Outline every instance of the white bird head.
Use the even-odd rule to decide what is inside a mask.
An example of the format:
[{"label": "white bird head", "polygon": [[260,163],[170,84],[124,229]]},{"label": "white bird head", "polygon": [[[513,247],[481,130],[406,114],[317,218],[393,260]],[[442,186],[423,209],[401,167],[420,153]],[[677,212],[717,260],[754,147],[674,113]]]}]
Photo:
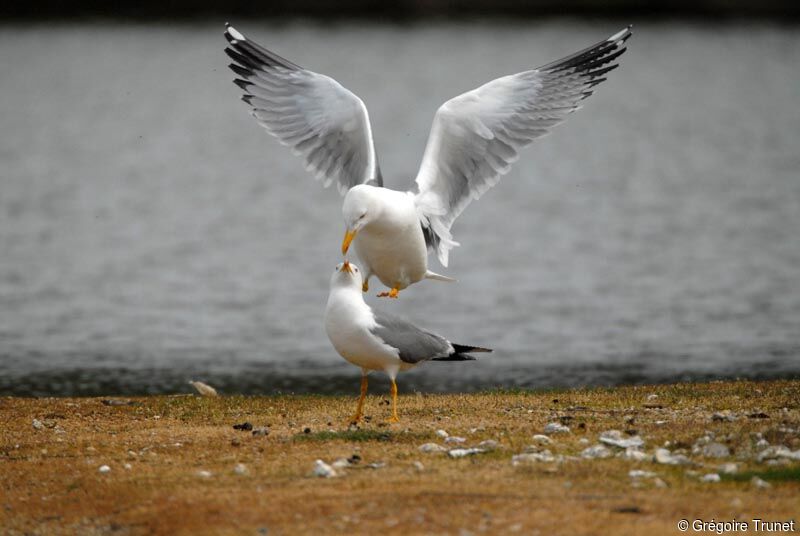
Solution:
[{"label": "white bird head", "polygon": [[381,204],[373,193],[374,187],[366,185],[357,185],[349,190],[345,197],[342,209],[344,219],[346,227],[346,231],[342,246],[342,255],[346,254],[350,244],[355,237],[359,230],[368,225],[378,217],[381,211]]},{"label": "white bird head", "polygon": [[362,275],[359,268],[355,264],[345,261],[336,266],[335,270],[331,278],[331,287],[351,287],[357,290],[360,296],[362,284]]}]

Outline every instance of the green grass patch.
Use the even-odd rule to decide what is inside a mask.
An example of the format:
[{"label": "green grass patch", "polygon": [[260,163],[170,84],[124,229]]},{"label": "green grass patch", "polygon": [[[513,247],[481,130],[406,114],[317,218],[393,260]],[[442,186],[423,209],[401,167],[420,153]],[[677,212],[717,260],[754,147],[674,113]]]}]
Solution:
[{"label": "green grass patch", "polygon": [[743,481],[747,482],[756,476],[766,481],[773,482],[781,482],[800,481],[800,464],[788,467],[777,467],[768,469],[761,471],[749,471],[733,474],[724,474],[720,475],[723,480],[742,482]]}]

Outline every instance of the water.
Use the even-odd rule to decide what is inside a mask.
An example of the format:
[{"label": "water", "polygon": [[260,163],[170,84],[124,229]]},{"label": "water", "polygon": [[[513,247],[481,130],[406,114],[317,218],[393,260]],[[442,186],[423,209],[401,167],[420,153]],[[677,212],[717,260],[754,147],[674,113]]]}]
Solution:
[{"label": "water", "polygon": [[[339,358],[328,343],[321,323],[329,276],[338,260],[343,227],[338,195],[315,184],[295,158],[251,120],[227,69],[221,23],[178,26],[33,25],[0,27],[0,394],[67,395],[187,392],[186,379],[202,379],[226,392],[356,392],[359,372]],[[425,281],[403,292],[399,301],[368,300],[460,342],[495,347],[496,353],[477,363],[431,363],[401,377],[401,390],[464,391],[494,387],[545,387],[741,377],[800,376],[800,70],[800,33],[793,28],[766,24],[705,25],[676,22],[637,25],[622,65],[575,116],[529,148],[502,183],[464,213],[453,230],[463,245],[452,252],[448,274],[459,278],[457,285]],[[242,23],[240,28],[298,63],[333,76],[361,96],[370,109],[381,165],[389,187],[407,187],[417,171],[433,113],[444,100],[496,77],[543,64],[616,31],[627,23],[549,22],[383,26],[364,22],[342,25]]]}]

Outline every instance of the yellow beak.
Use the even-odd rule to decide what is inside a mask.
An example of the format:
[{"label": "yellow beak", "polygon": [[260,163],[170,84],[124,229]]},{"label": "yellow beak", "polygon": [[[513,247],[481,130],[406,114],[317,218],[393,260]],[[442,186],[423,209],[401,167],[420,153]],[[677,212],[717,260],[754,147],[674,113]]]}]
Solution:
[{"label": "yellow beak", "polygon": [[353,273],[350,263],[347,261],[345,261],[342,267],[341,271],[344,271],[348,273]]},{"label": "yellow beak", "polygon": [[357,231],[346,230],[346,232],[342,244],[342,253],[344,256],[347,252],[351,243],[356,235]]}]

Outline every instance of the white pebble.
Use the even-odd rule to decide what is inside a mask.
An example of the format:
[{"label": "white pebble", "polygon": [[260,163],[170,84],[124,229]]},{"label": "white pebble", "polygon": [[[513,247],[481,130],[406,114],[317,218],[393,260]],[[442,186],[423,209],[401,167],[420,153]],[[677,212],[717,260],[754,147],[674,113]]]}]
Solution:
[{"label": "white pebble", "polygon": [[445,443],[463,443],[467,440],[465,438],[456,436],[450,436],[446,438],[445,439]]},{"label": "white pebble", "polygon": [[477,448],[461,448],[457,449],[453,449],[448,451],[448,455],[452,458],[458,458],[478,454],[486,452],[485,450]]},{"label": "white pebble", "polygon": [[536,442],[540,444],[548,445],[552,443],[552,439],[549,437],[545,435],[541,434],[535,434],[532,439]]},{"label": "white pebble", "polygon": [[539,452],[532,452],[519,454],[512,457],[512,465],[516,466],[522,463],[535,462],[549,463],[556,461],[556,459],[549,450],[543,450]]},{"label": "white pebble", "polygon": [[754,476],[751,480],[750,482],[754,487],[763,489],[770,488],[771,486],[772,485],[768,482],[762,479],[757,476]]},{"label": "white pebble", "polygon": [[709,483],[716,483],[721,481],[720,475],[716,473],[711,473],[704,475],[701,479],[702,482]]},{"label": "white pebble", "polygon": [[448,432],[442,429],[438,429],[440,430],[436,430],[435,435],[440,438],[448,438],[449,436]]},{"label": "white pebble", "polygon": [[106,465],[101,465],[98,469],[99,472],[102,473],[107,473],[111,471],[111,470],[110,466]]},{"label": "white pebble", "polygon": [[331,466],[319,459],[314,462],[313,475],[319,477],[329,478],[337,476],[336,472]]},{"label": "white pebble", "polygon": [[581,457],[587,459],[598,459],[607,458],[611,456],[611,451],[606,447],[602,445],[598,444],[590,447],[588,447],[581,452]]},{"label": "white pebble", "polygon": [[488,439],[480,442],[476,447],[486,450],[494,450],[500,447],[500,443],[492,439]]},{"label": "white pebble", "polygon": [[126,463],[122,466],[127,470],[131,470],[132,469],[132,465],[130,463]]},{"label": "white pebble", "polygon": [[209,478],[213,475],[210,471],[206,470],[200,470],[196,473],[198,477],[205,478]]},{"label": "white pebble", "polygon": [[598,440],[602,443],[624,449],[641,447],[644,445],[644,441],[638,436],[633,436],[629,438],[624,438],[621,432],[617,430],[609,430],[601,433]]},{"label": "white pebble", "polygon": [[546,425],[544,429],[544,434],[559,433],[570,433],[570,428],[557,422],[551,422]]},{"label": "white pebble", "polygon": [[189,381],[188,383],[194,387],[201,396],[212,397],[218,396],[217,391],[212,387],[202,382],[196,381]]},{"label": "white pebble", "polygon": [[447,449],[435,443],[425,443],[419,447],[419,451],[427,453],[440,452],[445,452]]},{"label": "white pebble", "polygon": [[43,423],[39,420],[37,419],[33,419],[32,421],[32,425],[34,429],[39,430],[43,429],[44,427]]},{"label": "white pebble", "polygon": [[245,465],[241,463],[237,463],[234,467],[234,473],[238,475],[244,475],[248,473],[248,469]]}]

